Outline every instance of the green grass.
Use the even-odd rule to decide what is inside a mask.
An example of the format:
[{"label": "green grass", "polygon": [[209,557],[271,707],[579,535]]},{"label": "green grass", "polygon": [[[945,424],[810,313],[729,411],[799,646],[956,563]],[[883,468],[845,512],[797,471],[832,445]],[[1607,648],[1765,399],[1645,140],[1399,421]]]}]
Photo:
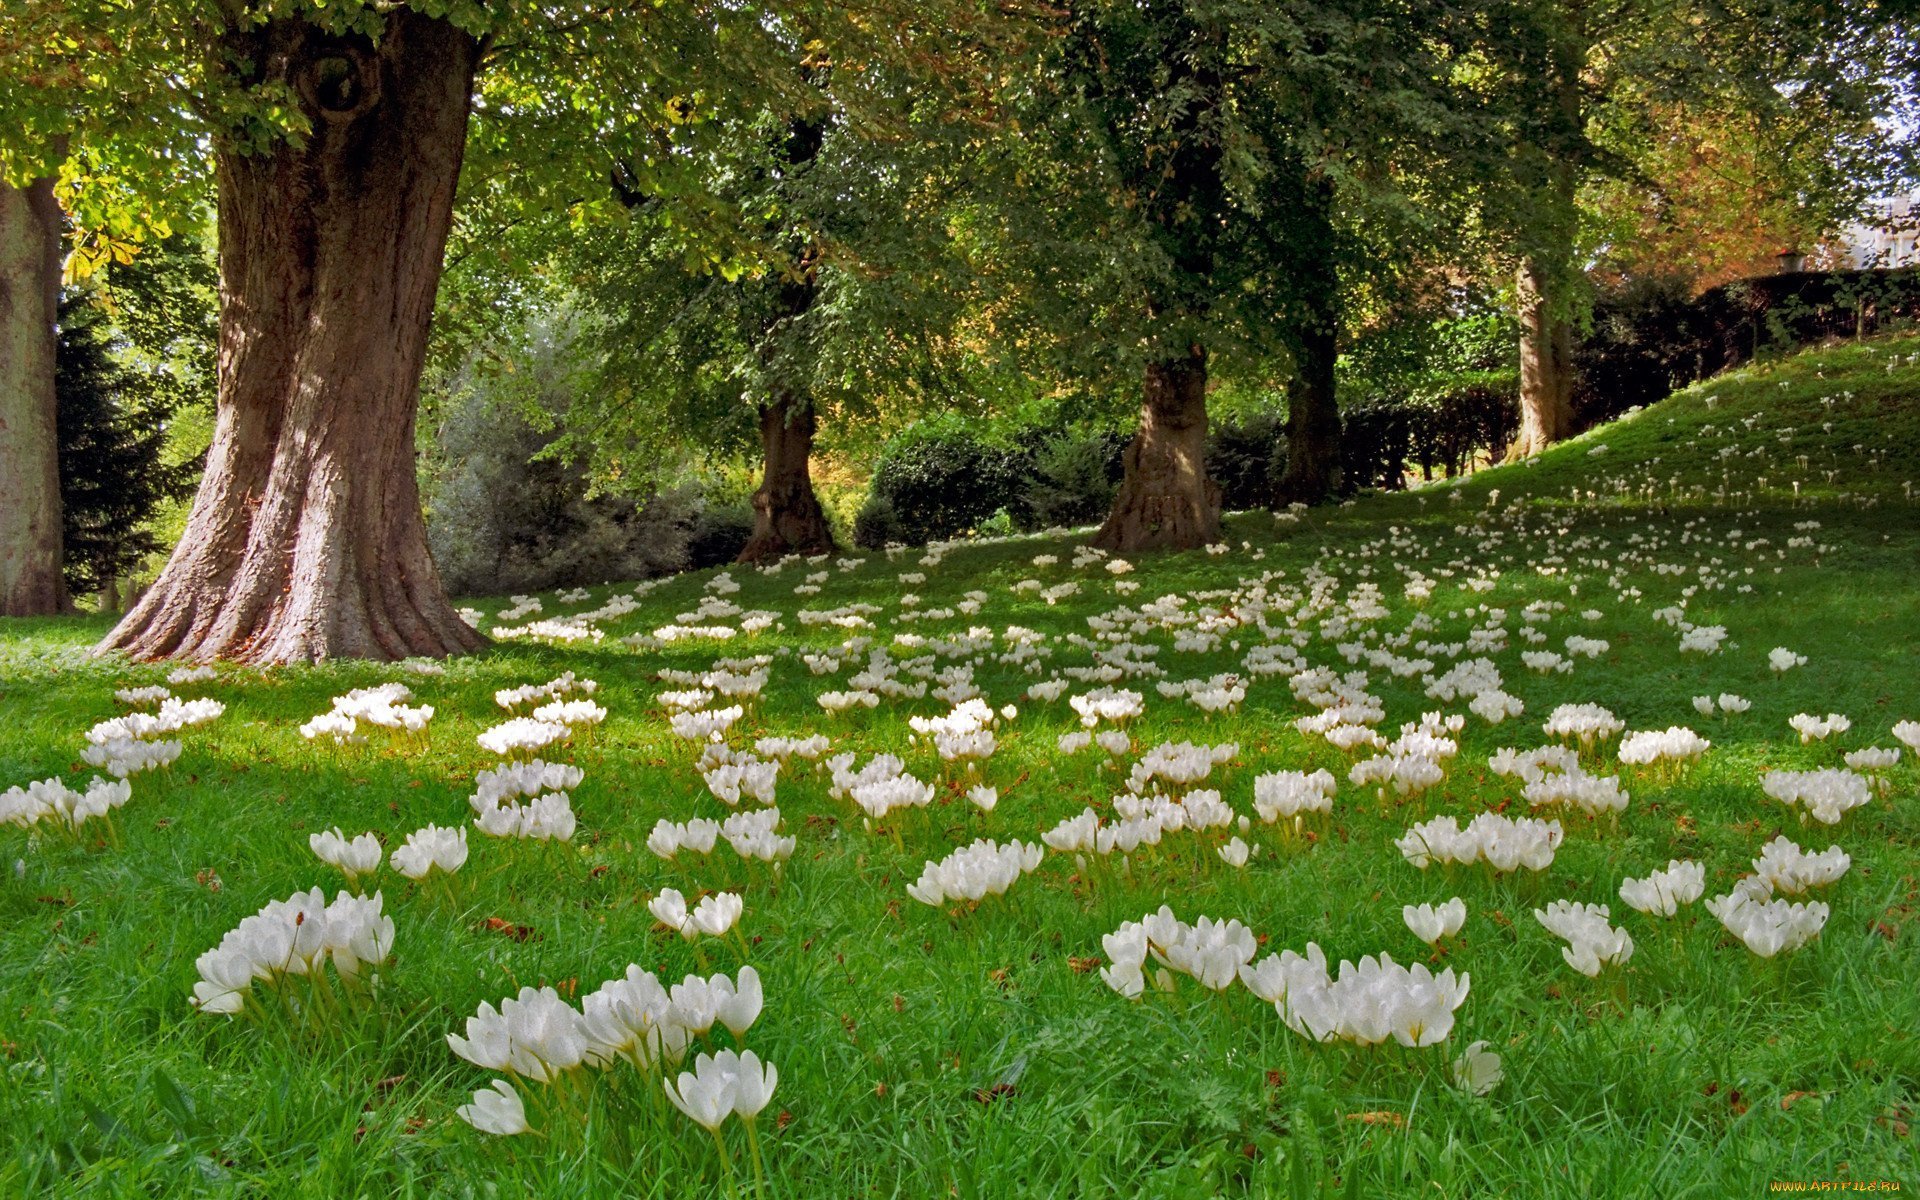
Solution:
[{"label": "green grass", "polygon": [[[638,653],[617,641],[694,608],[710,573],[669,580],[590,648],[501,645],[429,679],[362,663],[262,672],[233,669],[197,690],[229,704],[165,777],[138,777],[112,846],[28,845],[20,830],[0,836],[0,1195],[688,1196],[726,1193],[711,1141],[678,1118],[501,1140],[479,1135],[451,1115],[489,1076],[453,1056],[442,1036],[525,983],[591,989],[635,962],[673,980],[697,967],[694,950],[652,923],[645,901],[661,887],[739,887],[768,1006],[745,1041],[781,1070],[763,1130],[772,1194],[787,1196],[1730,1196],[1762,1193],[1770,1180],[1920,1180],[1909,1126],[1920,1103],[1916,767],[1903,760],[1893,794],[1831,828],[1805,828],[1759,790],[1762,769],[1830,764],[1920,713],[1920,514],[1905,485],[1920,478],[1920,341],[1896,340],[1805,354],[1717,379],[1515,468],[1309,514],[1296,526],[1254,513],[1229,519],[1230,554],[1137,556],[1139,592],[1118,598],[1105,572],[1071,573],[1069,539],[1029,539],[954,548],[936,568],[875,556],[799,598],[802,568],[737,573],[740,606],[782,611],[785,627],[758,637]],[[1341,583],[1378,582],[1389,608],[1371,644],[1427,613],[1435,641],[1457,641],[1494,604],[1514,632],[1529,600],[1560,600],[1547,647],[1576,632],[1610,641],[1605,657],[1547,677],[1523,669],[1518,636],[1495,659],[1527,713],[1496,728],[1470,716],[1450,777],[1428,802],[1391,811],[1344,779],[1348,759],[1291,726],[1305,712],[1280,678],[1254,681],[1241,712],[1212,719],[1151,689],[1135,748],[1170,739],[1239,743],[1239,755],[1209,783],[1246,814],[1257,773],[1327,766],[1343,779],[1331,825],[1313,846],[1269,847],[1236,872],[1191,833],[1088,881],[1058,857],[970,915],[932,911],[905,896],[922,863],[976,836],[1027,839],[1121,787],[1125,762],[1054,751],[1071,710],[1023,698],[1034,677],[986,659],[975,676],[993,703],[1020,705],[984,775],[1004,796],[989,816],[945,790],[930,811],[901,822],[904,854],[813,774],[783,774],[778,803],[800,846],[776,887],[728,854],[665,864],[643,845],[658,817],[723,816],[655,705],[659,668],[703,669],[714,657],[833,645],[844,635],[798,625],[796,610],[870,601],[887,637],[904,571],[926,570],[925,608],[988,592],[980,615],[904,627],[925,634],[1018,624],[1065,635],[1118,604],[1231,589],[1266,571],[1285,590],[1316,565]],[[310,855],[307,834],[334,825],[398,840],[420,824],[466,822],[477,732],[500,717],[491,692],[570,669],[598,680],[611,719],[566,756],[585,769],[572,850],[480,838],[447,897],[381,874],[397,944],[372,1007],[324,1036],[197,1014],[188,1004],[196,956],[266,901],[341,878]],[[1317,941],[1332,958],[1425,958],[1399,906],[1457,894],[1469,904],[1465,935],[1443,960],[1474,980],[1448,1046],[1420,1053],[1311,1047],[1243,989],[1121,999],[1070,961],[1100,955],[1100,935],[1159,906],[1248,922],[1276,950]],[[1538,746],[1547,711],[1570,700],[1603,703],[1636,728],[1690,724],[1715,742],[1705,762],[1670,787],[1627,772],[1633,802],[1617,826],[1573,817],[1559,859],[1537,879],[1414,870],[1390,844],[1412,819],[1525,803],[1484,765],[1498,746]],[[118,712],[114,688],[163,680],[165,667],[88,658],[103,621],[0,622],[0,785],[83,772],[83,731]],[[1776,963],[1755,959],[1697,905],[1659,923],[1619,903],[1618,882],[1687,856],[1704,862],[1717,895],[1777,832],[1854,855],[1820,939]],[[930,749],[907,746],[906,715],[944,710],[931,698],[830,721],[812,695],[844,684],[783,657],[744,734],[831,732],[837,749],[900,751],[923,779],[941,773]],[[429,749],[321,750],[295,732],[339,691],[396,677],[436,708]],[[1608,903],[1640,947],[1628,966],[1590,981],[1568,969],[1530,909],[1558,896]],[[1445,1064],[1475,1038],[1502,1053],[1507,1079],[1486,1099],[1453,1088]],[[1240,650],[1180,654],[1155,630],[1170,679],[1234,671],[1260,630],[1239,629]],[[1686,600],[1688,620],[1730,630],[1718,656],[1685,656],[1654,610]],[[1411,681],[1370,671],[1392,728],[1440,706]],[[1796,711],[1848,713],[1850,734],[1803,748],[1785,723]],[[1727,690],[1754,701],[1744,717],[1699,719],[1689,697]],[[1008,588],[1025,577],[1085,582],[1056,607]],[[1439,585],[1422,606],[1404,599],[1402,569],[1418,567]],[[1776,677],[1765,660],[1774,645],[1807,654],[1808,665]],[[1352,670],[1317,628],[1307,659]],[[524,941],[487,928],[492,917],[532,931]],[[1089,661],[1062,641],[1050,667]]]}]

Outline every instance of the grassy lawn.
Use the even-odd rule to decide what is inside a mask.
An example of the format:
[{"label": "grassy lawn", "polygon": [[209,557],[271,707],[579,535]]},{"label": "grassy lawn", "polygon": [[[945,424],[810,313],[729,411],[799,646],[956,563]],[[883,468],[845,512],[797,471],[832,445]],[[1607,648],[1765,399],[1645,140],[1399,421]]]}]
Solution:
[{"label": "grassy lawn", "polygon": [[[1710,381],[1520,466],[1280,521],[1265,512],[1230,517],[1225,554],[1138,555],[1128,575],[1070,564],[1081,533],[734,572],[733,605],[780,614],[765,633],[634,647],[621,639],[670,626],[712,594],[713,572],[664,581],[590,642],[506,641],[433,677],[362,663],[220,674],[176,692],[226,703],[168,771],[134,776],[131,802],[73,839],[0,829],[0,1195],[539,1196],[753,1194],[742,1129],[725,1128],[734,1167],[633,1068],[601,1073],[535,1136],[489,1137],[453,1115],[492,1076],[451,1053],[444,1036],[526,984],[575,1000],[636,964],[666,980],[739,968],[743,951],[726,940],[683,941],[648,910],[659,889],[737,891],[766,1009],[742,1041],[780,1071],[759,1132],[773,1196],[1730,1196],[1762,1193],[1770,1180],[1895,1180],[1920,1187],[1911,1125],[1920,1109],[1920,819],[1911,751],[1888,775],[1892,790],[1832,826],[1805,823],[1760,788],[1764,771],[1836,766],[1920,707],[1920,339],[1811,352]],[[373,997],[324,1023],[203,1015],[189,1004],[197,957],[266,902],[345,880],[307,848],[315,830],[375,831],[390,848],[427,823],[469,827],[471,858],[452,877],[417,885],[385,867],[375,879],[397,931]],[[1213,993],[1192,979],[1129,1001],[1102,983],[1102,935],[1167,903],[1184,920],[1238,918],[1274,953],[1317,943],[1332,962],[1383,953],[1472,976],[1447,1042],[1429,1049],[1309,1043],[1242,985]],[[645,845],[657,820],[728,816],[667,724],[657,672],[771,654],[771,682],[730,738],[827,733],[836,752],[896,753],[938,792],[930,807],[873,824],[798,758],[780,772],[777,805],[798,848],[778,874],[727,850],[663,861]],[[1559,812],[1566,838],[1546,872],[1409,866],[1393,843],[1416,820],[1529,806],[1487,760],[1500,747],[1540,747],[1547,713],[1569,701],[1605,705],[1633,731],[1687,725],[1713,742],[1701,762],[1673,776],[1590,756],[1632,795],[1618,819]],[[1238,746],[1204,783],[1251,823],[1252,860],[1236,870],[1215,853],[1233,830],[1168,832],[1157,847],[1085,864],[1052,852],[1004,896],[934,909],[907,896],[923,865],[978,837],[1029,841],[1090,804],[1105,815],[1138,754],[1168,739]],[[55,775],[84,784],[85,731],[123,711],[114,689],[164,683],[169,667],[89,658],[104,621],[0,622],[0,788]],[[473,776],[497,761],[474,738],[505,715],[492,693],[569,671],[594,679],[609,719],[556,756],[583,768],[571,845],[490,839],[472,828]],[[992,644],[890,645],[894,658],[969,664],[986,700],[1018,708],[978,776],[1001,792],[991,813],[965,801],[968,773],[942,763],[907,720],[948,710],[930,695],[830,718],[814,701],[860,668],[814,677],[800,659],[856,636],[951,639],[980,626]],[[1708,897],[1724,894],[1775,835],[1852,855],[1819,938],[1770,960],[1747,951],[1697,902],[1665,920],[1628,909],[1618,885],[1683,858],[1705,865]],[[1248,675],[1249,651],[1296,641],[1307,665],[1365,673],[1387,737],[1430,710],[1466,716],[1444,781],[1421,796],[1382,799],[1346,778],[1355,758],[1293,724],[1313,712],[1279,675]],[[1125,755],[1057,747],[1080,724],[1066,700],[1029,700],[1028,687],[1091,661],[1089,619],[1127,609],[1119,623],[1173,681],[1240,673],[1245,703],[1211,717],[1142,676],[1118,682],[1146,697]],[[296,732],[337,694],[392,679],[436,710],[425,742],[326,748]],[[1607,904],[1636,953],[1592,979],[1572,970],[1532,910],[1560,898]],[[1505,631],[1489,657],[1525,712],[1496,725],[1425,692],[1478,628]],[[1331,816],[1296,837],[1255,818],[1255,776],[1325,767],[1340,780]],[[1462,934],[1433,952],[1402,924],[1401,906],[1458,896],[1469,910]],[[1503,1058],[1504,1079],[1484,1097],[1454,1085],[1450,1062],[1482,1039]],[[1545,675],[1520,659],[1576,636],[1605,640],[1605,652]],[[1682,653],[1671,607],[1728,635],[1715,654]],[[1787,720],[1799,712],[1849,716],[1851,731],[1804,745]],[[800,612],[873,604],[867,630],[801,623]],[[1045,633],[1050,658],[1005,664],[1011,625]],[[600,607],[623,585],[568,604],[543,595],[543,618]],[[1744,714],[1701,716],[1695,695],[1747,697]],[[1176,649],[1199,615],[1220,618],[1207,647]],[[984,592],[978,612],[906,622],[901,614],[950,608]],[[1022,580],[1079,587],[1049,604]],[[1784,674],[1768,666],[1775,646],[1807,657]]]}]

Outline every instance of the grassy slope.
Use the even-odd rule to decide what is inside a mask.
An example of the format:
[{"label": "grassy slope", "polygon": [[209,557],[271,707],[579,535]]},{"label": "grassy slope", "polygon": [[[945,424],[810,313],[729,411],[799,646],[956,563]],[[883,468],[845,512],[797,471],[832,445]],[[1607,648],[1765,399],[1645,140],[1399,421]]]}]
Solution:
[{"label": "grassy slope", "polygon": [[[1492,470],[1456,488],[1368,500],[1283,528],[1261,513],[1232,519],[1233,555],[1142,557],[1132,603],[1318,562],[1344,582],[1380,581],[1398,631],[1410,617],[1395,560],[1436,575],[1437,637],[1460,640],[1474,605],[1561,599],[1548,646],[1576,632],[1610,640],[1605,658],[1547,678],[1520,667],[1521,640],[1496,657],[1527,715],[1496,728],[1472,717],[1437,809],[1464,813],[1518,798],[1483,766],[1493,748],[1540,744],[1539,719],[1562,700],[1605,703],[1635,727],[1694,724],[1716,747],[1682,785],[1637,780],[1618,832],[1575,819],[1556,865],[1539,881],[1414,871],[1389,844],[1410,820],[1343,783],[1329,837],[1232,872],[1186,834],[1137,863],[1132,883],[1080,883],[1059,860],[956,922],[905,898],[921,862],[977,835],[1028,838],[1119,786],[1097,750],[1063,760],[1052,748],[1073,714],[1021,698],[1029,678],[987,661],[977,676],[993,701],[1023,708],[986,773],[1005,798],[989,817],[948,796],[907,831],[906,854],[861,829],[813,776],[781,781],[781,808],[801,844],[776,895],[721,848],[705,866],[661,864],[642,845],[657,817],[721,814],[652,704],[654,670],[775,646],[832,643],[796,625],[757,641],[639,656],[612,641],[584,651],[508,645],[411,684],[437,710],[430,751],[319,752],[293,732],[336,692],[398,676],[366,664],[228,675],[205,691],[229,702],[164,782],[138,781],[115,849],[50,851],[0,886],[0,1194],[693,1195],[720,1191],[710,1144],[685,1122],[651,1132],[630,1162],[573,1144],[486,1140],[450,1116],[484,1076],[450,1055],[441,1035],[523,983],[595,985],[635,961],[675,978],[696,966],[688,948],[654,928],[644,900],[661,886],[745,886],[769,1005],[747,1041],[780,1067],[785,1129],[767,1138],[776,1192],[791,1195],[1413,1195],[1750,1195],[1772,1178],[1918,1180],[1908,1125],[1920,1086],[1915,767],[1903,762],[1894,799],[1807,833],[1758,789],[1758,769],[1838,762],[1834,746],[1800,747],[1784,723],[1796,711],[1849,713],[1844,748],[1885,743],[1894,720],[1920,716],[1920,533],[1903,482],[1920,478],[1920,341],[1808,354],[1720,379],[1518,468]],[[419,824],[462,822],[493,690],[574,669],[598,679],[612,720],[572,758],[586,769],[576,853],[476,841],[450,902],[381,877],[400,931],[381,1003],[358,1025],[322,1042],[196,1015],[186,1003],[195,956],[266,900],[337,880],[307,852],[307,832],[336,824],[397,839]],[[1485,1101],[1446,1086],[1443,1055],[1314,1051],[1243,990],[1123,1002],[1068,958],[1100,954],[1099,934],[1168,900],[1184,916],[1239,916],[1280,947],[1416,956],[1398,907],[1459,893],[1472,914],[1450,961],[1475,981],[1449,1049],[1485,1037],[1504,1054],[1508,1079]],[[1696,906],[1669,927],[1624,909],[1616,885],[1679,856],[1701,858],[1717,893],[1781,830],[1814,849],[1836,840],[1855,856],[1822,939],[1780,964],[1753,959]],[[97,620],[0,624],[0,784],[77,771],[82,731],[116,712],[113,687],[160,681],[164,669],[87,660]],[[1265,680],[1239,714],[1210,720],[1152,693],[1136,739],[1237,740],[1241,754],[1215,783],[1245,813],[1259,771],[1346,763],[1290,726],[1301,712],[1281,680]],[[914,590],[937,606],[976,586],[994,597],[977,623],[1070,632],[1117,602],[1103,574],[1056,608],[1006,590],[1062,546],[1031,540],[957,549]],[[1641,947],[1626,971],[1591,982],[1568,970],[1529,909],[1557,895],[1610,903]],[[834,732],[838,748],[901,749],[913,703],[830,724],[811,701],[827,685],[782,659],[757,722],[768,732]],[[799,572],[740,574],[742,606],[793,610],[860,600],[892,605],[918,553],[834,574],[819,597],[794,597]],[[1676,655],[1677,634],[1649,616],[1691,587],[1689,618],[1731,630],[1731,645],[1711,660]],[[611,634],[654,628],[697,603],[704,576],[663,585]],[[1437,706],[1414,685],[1373,672],[1391,726]],[[1174,654],[1159,657],[1174,679],[1236,669],[1238,653]],[[1725,690],[1754,700],[1743,718],[1699,720],[1688,698]],[[1778,644],[1808,655],[1809,665],[1775,679],[1764,658]],[[485,929],[487,916],[532,928],[525,942]],[[1481,567],[1502,572],[1485,596],[1461,586]],[[1314,639],[1308,658],[1346,669],[1328,640]],[[1780,552],[1810,519],[1819,548]],[[1397,1113],[1405,1128],[1352,1118]],[[8,863],[23,838],[0,830]]]}]

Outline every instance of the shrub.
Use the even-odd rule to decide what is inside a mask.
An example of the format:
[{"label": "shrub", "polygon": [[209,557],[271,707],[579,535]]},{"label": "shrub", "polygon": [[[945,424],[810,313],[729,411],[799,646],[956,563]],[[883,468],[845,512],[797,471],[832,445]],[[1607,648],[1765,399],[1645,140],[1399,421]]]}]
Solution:
[{"label": "shrub", "polygon": [[1221,486],[1226,510],[1265,508],[1273,504],[1279,482],[1285,473],[1287,458],[1285,417],[1281,412],[1270,410],[1212,423],[1206,453],[1208,473]]},{"label": "shrub", "polygon": [[722,503],[710,501],[700,507],[691,524],[687,546],[687,569],[695,570],[732,563],[751,537],[756,518],[751,505],[745,502]]},{"label": "shrub", "polygon": [[447,587],[456,594],[491,594],[540,590],[646,577],[730,559],[744,543],[749,518],[737,504],[710,506],[700,487],[690,484],[632,494],[598,492],[584,467],[550,454],[579,382],[570,329],[563,318],[523,330],[510,348],[516,370],[499,376],[480,370],[478,357],[459,368],[432,399],[439,416],[423,480],[430,546]]},{"label": "shrub", "polygon": [[[915,544],[955,537],[970,531],[1005,507],[1017,525],[1027,519],[1019,494],[1031,468],[1027,452],[997,445],[963,430],[945,429],[896,439],[884,449],[874,475],[869,502],[856,521],[856,541],[863,546],[874,546],[892,540]],[[875,501],[891,509],[891,519],[883,521]]]},{"label": "shrub", "polygon": [[1123,473],[1123,458],[1129,437],[1112,431],[1080,434],[1062,433],[1041,439],[1033,452],[1031,470],[1020,493],[1030,528],[1039,529],[1085,525],[1104,519]]}]

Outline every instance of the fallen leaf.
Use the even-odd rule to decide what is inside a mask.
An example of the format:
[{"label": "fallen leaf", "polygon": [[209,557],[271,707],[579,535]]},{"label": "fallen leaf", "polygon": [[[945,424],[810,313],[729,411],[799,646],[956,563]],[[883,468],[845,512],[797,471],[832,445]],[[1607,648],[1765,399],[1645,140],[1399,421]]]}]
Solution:
[{"label": "fallen leaf", "polygon": [[1377,1126],[1387,1126],[1397,1129],[1405,1127],[1406,1122],[1404,1116],[1396,1112],[1380,1110],[1346,1114],[1344,1120]]}]

